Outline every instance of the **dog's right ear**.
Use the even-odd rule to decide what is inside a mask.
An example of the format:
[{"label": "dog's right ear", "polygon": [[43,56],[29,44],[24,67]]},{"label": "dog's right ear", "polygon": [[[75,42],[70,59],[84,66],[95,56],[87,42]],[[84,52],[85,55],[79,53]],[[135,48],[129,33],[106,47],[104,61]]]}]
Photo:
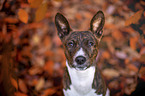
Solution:
[{"label": "dog's right ear", "polygon": [[71,30],[69,24],[67,20],[62,14],[58,13],[57,13],[55,17],[55,24],[57,28],[58,32],[58,37],[59,35],[60,39],[64,38],[67,34],[68,35]]}]

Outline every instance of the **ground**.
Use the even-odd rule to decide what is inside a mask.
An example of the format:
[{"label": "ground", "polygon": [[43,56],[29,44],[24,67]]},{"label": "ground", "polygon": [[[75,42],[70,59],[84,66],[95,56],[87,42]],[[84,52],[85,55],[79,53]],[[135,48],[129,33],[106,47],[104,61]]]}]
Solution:
[{"label": "ground", "polygon": [[95,13],[100,10],[104,11],[105,17],[105,23],[103,37],[100,43],[99,52],[97,59],[97,64],[103,75],[108,87],[111,92],[111,96],[124,96],[137,95],[142,92],[145,94],[143,91],[145,88],[145,23],[145,14],[144,10],[145,6],[145,2],[142,0],[1,0],[0,3],[0,87],[0,96],[5,96],[62,96],[62,78],[65,65],[65,58],[61,41],[60,40],[57,35],[57,31],[55,26],[54,19],[57,12],[62,13],[68,20],[72,29],[77,30],[88,30],[89,28],[90,21]]}]

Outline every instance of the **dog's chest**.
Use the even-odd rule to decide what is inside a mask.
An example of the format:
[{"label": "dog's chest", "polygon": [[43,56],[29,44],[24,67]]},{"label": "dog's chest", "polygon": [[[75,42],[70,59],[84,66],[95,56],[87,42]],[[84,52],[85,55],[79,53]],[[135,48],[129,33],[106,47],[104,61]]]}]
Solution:
[{"label": "dog's chest", "polygon": [[93,88],[92,90],[92,85],[94,78],[95,71],[95,67],[91,67],[83,71],[78,71],[75,69],[69,67],[68,63],[66,63],[70,77],[71,81],[70,89],[64,90],[64,93],[68,95],[65,96],[96,96],[95,90]]}]

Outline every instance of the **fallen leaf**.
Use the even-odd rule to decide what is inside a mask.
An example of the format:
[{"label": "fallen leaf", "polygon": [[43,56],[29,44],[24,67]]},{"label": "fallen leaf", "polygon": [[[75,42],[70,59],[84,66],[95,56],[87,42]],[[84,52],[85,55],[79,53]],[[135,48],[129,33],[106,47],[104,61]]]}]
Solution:
[{"label": "fallen leaf", "polygon": [[123,59],[127,58],[127,54],[123,51],[116,51],[115,53],[116,57],[121,58],[119,59]]},{"label": "fallen leaf", "polygon": [[119,89],[120,88],[119,83],[116,79],[115,81],[111,81],[108,85],[109,88],[114,89]]},{"label": "fallen leaf", "polygon": [[47,64],[44,65],[44,70],[50,74],[48,75],[53,75],[54,66],[54,62],[53,61],[49,61],[45,63]]},{"label": "fallen leaf", "polygon": [[56,91],[56,89],[54,88],[50,88],[45,90],[44,91],[42,96],[48,96],[53,95]]},{"label": "fallen leaf", "polygon": [[39,67],[34,67],[30,68],[28,72],[29,72],[30,76],[31,75],[41,74],[42,73],[42,69]]},{"label": "fallen leaf", "polygon": [[12,77],[10,77],[11,82],[14,87],[18,90],[18,84],[16,80]]},{"label": "fallen leaf", "polygon": [[12,23],[18,23],[19,20],[16,18],[8,17],[4,19],[5,22]]},{"label": "fallen leaf", "polygon": [[138,72],[138,68],[134,65],[132,64],[128,64],[127,67],[129,69],[135,71],[133,72]]},{"label": "fallen leaf", "polygon": [[139,76],[141,79],[145,81],[145,67],[142,67],[139,72]]},{"label": "fallen leaf", "polygon": [[112,33],[112,37],[116,39],[114,40],[119,40],[117,41],[122,40],[123,36],[124,37],[120,31],[118,30],[114,30],[114,31],[110,33]]},{"label": "fallen leaf", "polygon": [[117,70],[113,69],[112,69],[106,68],[108,69],[104,69],[102,73],[103,73],[103,75],[109,79],[114,77],[118,77],[120,74]]},{"label": "fallen leaf", "polygon": [[138,45],[136,45],[138,41],[138,37],[131,37],[130,40],[130,47],[134,50],[136,50],[137,46]]},{"label": "fallen leaf", "polygon": [[37,10],[35,14],[35,21],[38,22],[44,18],[46,14],[47,10],[47,2],[43,3],[42,3]]},{"label": "fallen leaf", "polygon": [[29,96],[25,94],[20,92],[15,92],[15,96]]},{"label": "fallen leaf", "polygon": [[28,0],[29,3],[32,8],[37,8],[41,5],[43,0]]},{"label": "fallen leaf", "polygon": [[28,21],[28,13],[23,9],[19,9],[18,13],[18,17],[20,20],[21,21],[24,23],[27,23]]},{"label": "fallen leaf", "polygon": [[109,52],[108,51],[104,51],[102,54],[102,57],[105,59],[109,59],[111,57]]},{"label": "fallen leaf", "polygon": [[125,26],[129,26],[131,24],[136,24],[139,20],[140,19],[143,12],[143,10],[141,10],[137,12],[127,20],[125,22]]},{"label": "fallen leaf", "polygon": [[36,86],[35,87],[36,90],[38,91],[42,89],[45,83],[45,82],[44,78],[40,78]]},{"label": "fallen leaf", "polygon": [[18,79],[20,80],[17,82],[19,82],[19,86],[20,90],[24,93],[27,93],[28,92],[27,87],[25,83],[22,79]]}]

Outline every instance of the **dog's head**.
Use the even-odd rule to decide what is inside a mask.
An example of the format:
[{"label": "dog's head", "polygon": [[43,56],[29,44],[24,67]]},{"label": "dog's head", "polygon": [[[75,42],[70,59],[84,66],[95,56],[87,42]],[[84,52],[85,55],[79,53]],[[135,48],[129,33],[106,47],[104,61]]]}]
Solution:
[{"label": "dog's head", "polygon": [[102,31],[105,22],[105,18],[103,13],[102,11],[98,11],[94,16],[91,21],[90,24],[90,29],[87,31],[74,31],[71,29],[67,20],[62,14],[58,13],[56,14],[55,21],[56,26],[58,31],[58,35],[60,38],[63,44],[67,61],[70,67],[74,68],[78,70],[84,70],[88,68],[93,65],[93,63],[95,60],[98,53],[98,45],[102,36],[103,32],[103,29]]}]

